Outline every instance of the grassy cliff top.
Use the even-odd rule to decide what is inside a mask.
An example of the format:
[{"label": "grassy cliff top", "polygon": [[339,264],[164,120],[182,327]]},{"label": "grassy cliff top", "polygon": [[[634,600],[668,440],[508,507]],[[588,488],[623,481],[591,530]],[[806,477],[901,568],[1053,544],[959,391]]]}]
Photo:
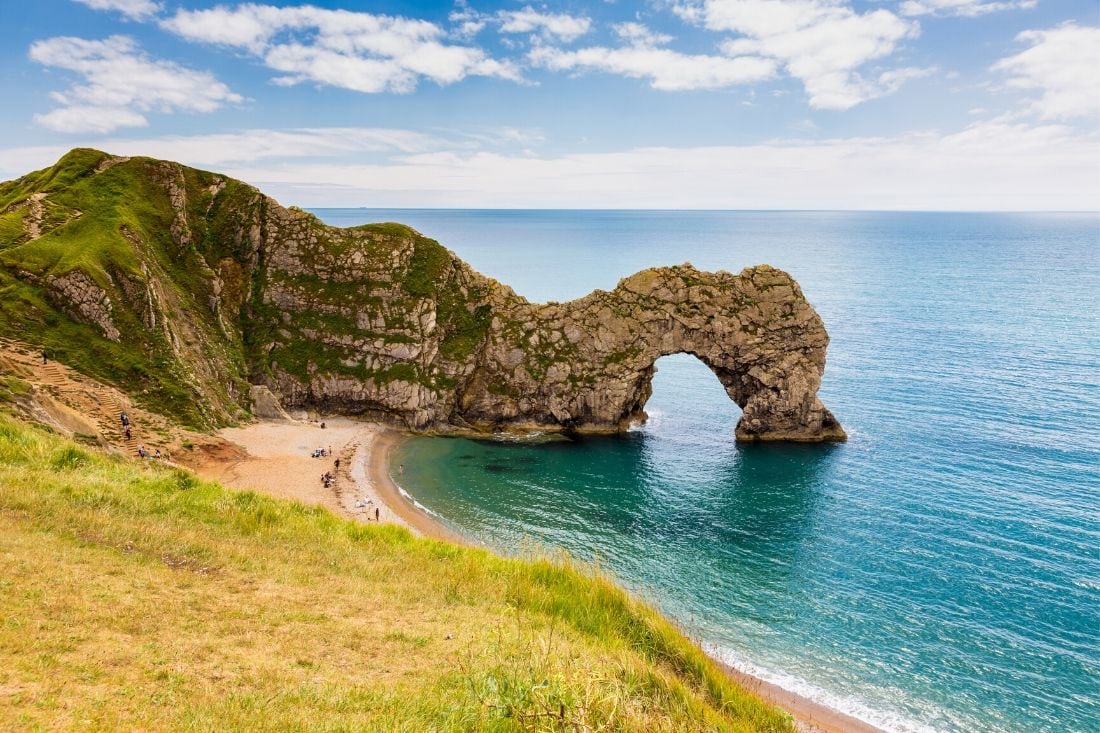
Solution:
[{"label": "grassy cliff top", "polygon": [[6,418],[0,422],[0,730],[435,730],[792,731],[788,718],[730,682],[698,649],[653,610],[631,599],[609,581],[556,562],[504,559],[481,550],[414,538],[402,528],[353,524],[318,509],[225,489],[181,471],[106,457]]}]

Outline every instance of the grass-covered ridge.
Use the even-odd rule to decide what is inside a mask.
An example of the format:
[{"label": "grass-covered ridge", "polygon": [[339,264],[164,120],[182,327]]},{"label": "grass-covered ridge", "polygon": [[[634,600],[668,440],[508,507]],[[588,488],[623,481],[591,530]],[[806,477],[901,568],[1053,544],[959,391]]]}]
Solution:
[{"label": "grass-covered ridge", "polygon": [[[315,380],[350,378],[379,390],[395,380],[437,392],[455,387],[453,376],[485,337],[490,321],[486,287],[442,245],[399,223],[379,223],[346,228],[329,227],[307,211],[283,207],[248,184],[220,175],[150,158],[118,158],[96,150],[74,149],[52,166],[0,184],[0,335],[42,347],[59,360],[129,393],[145,407],[196,429],[232,424],[250,410],[249,383],[288,384],[291,391],[306,393]],[[438,364],[389,353],[400,342],[440,354]],[[95,286],[99,310],[72,296],[72,279]],[[375,410],[381,406],[368,400],[347,408]]]},{"label": "grass-covered ridge", "polygon": [[413,536],[398,527],[356,525],[314,508],[232,491],[180,471],[103,456],[34,428],[0,417],[0,729],[393,730],[792,731],[785,716],[731,683],[700,651],[654,611],[630,599],[610,581],[549,560],[521,561]]},{"label": "grass-covered ridge", "polygon": [[[167,189],[159,179],[159,162],[144,158],[114,159],[98,150],[74,149],[49,168],[0,184],[0,334],[33,343],[83,372],[119,386],[136,396],[148,407],[196,428],[224,422],[235,409],[226,391],[241,363],[239,340],[219,330],[204,304],[210,287],[199,274],[208,270],[196,249],[206,232],[192,232],[196,247],[182,252],[174,246],[172,230],[176,216]],[[60,297],[50,283],[74,272],[86,276],[107,294],[112,303],[111,318],[122,337],[113,341]],[[213,175],[187,169],[183,188],[195,204],[209,203],[210,195],[205,189]],[[196,373],[187,360],[224,363],[221,376]],[[245,389],[244,380],[236,380],[238,389]],[[27,224],[33,221],[38,237]]]}]

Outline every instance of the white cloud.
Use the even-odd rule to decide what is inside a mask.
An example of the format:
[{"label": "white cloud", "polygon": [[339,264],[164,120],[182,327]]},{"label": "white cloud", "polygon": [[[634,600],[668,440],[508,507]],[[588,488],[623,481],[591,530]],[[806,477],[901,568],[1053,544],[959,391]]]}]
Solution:
[{"label": "white cloud", "polygon": [[[860,14],[841,0],[684,0],[674,8],[684,18],[714,31],[735,33],[740,35],[723,43],[723,51],[730,56],[756,55],[771,58],[784,65],[788,73],[802,81],[808,94],[811,106],[821,109],[847,109],[866,100],[896,91],[898,75],[887,72],[872,78],[861,77],[857,69],[867,62],[890,55],[902,40],[917,36],[920,26],[882,8]],[[904,75],[915,76],[914,70],[905,70]]]},{"label": "white cloud", "polygon": [[[1094,210],[1100,193],[1097,165],[1100,160],[1100,136],[1079,134],[1063,124],[1032,125],[996,120],[976,123],[954,133],[931,130],[881,138],[789,139],[734,146],[659,147],[554,156],[496,152],[414,132],[370,129],[257,130],[227,135],[104,141],[96,145],[113,153],[154,155],[214,169],[253,183],[285,203],[306,206],[578,207],[639,208],[945,210]],[[0,175],[13,176],[51,164],[65,151],[59,148],[0,149]]]},{"label": "white cloud", "polygon": [[74,0],[77,2],[99,11],[115,11],[132,20],[145,20],[157,14],[163,7],[161,3],[153,0]]},{"label": "white cloud", "polygon": [[290,203],[309,206],[339,205],[495,207],[728,208],[924,210],[1093,210],[1100,197],[1100,182],[1095,173],[1100,154],[1100,141],[1095,137],[1078,137],[1061,125],[1030,126],[986,121],[946,135],[934,130],[888,138],[853,138],[816,141],[780,140],[754,145],[673,148],[667,147],[547,157],[493,153],[440,151],[412,155],[381,164],[312,163],[279,167],[240,166],[232,172],[253,182],[260,182]]},{"label": "white cloud", "polygon": [[443,29],[424,20],[304,6],[277,7],[268,5],[246,4],[231,8],[220,6],[204,10],[180,10],[160,25],[184,39],[245,49],[285,75],[275,78],[276,84],[291,85],[310,81],[367,93],[390,92],[404,93],[414,90],[422,77],[440,84],[451,84],[472,75],[519,80],[519,72],[511,63],[494,59],[477,47],[446,43]]},{"label": "white cloud", "polygon": [[640,45],[618,48],[592,47],[569,51],[548,47],[537,47],[530,52],[529,59],[536,65],[555,71],[586,70],[603,71],[633,78],[648,78],[653,89],[665,91],[718,89],[741,84],[757,82],[773,77],[776,70],[776,63],[769,59],[748,56],[733,58],[717,55],[696,55],[680,53],[669,49]]},{"label": "white cloud", "polygon": [[1030,9],[1036,6],[1038,0],[907,0],[900,5],[901,14],[912,16],[930,15],[941,16],[975,17],[997,11],[1015,9]]},{"label": "white cloud", "polygon": [[459,38],[469,39],[481,32],[487,25],[487,17],[460,2],[457,9],[449,14],[448,20],[456,26],[452,31],[452,35]]},{"label": "white cloud", "polygon": [[[118,155],[145,156],[182,162],[195,167],[215,169],[246,162],[387,154],[416,154],[445,149],[453,150],[462,146],[449,139],[404,129],[352,127],[327,127],[329,128],[254,129],[235,132],[182,136],[166,136],[142,139],[124,138],[89,140],[87,145]],[[0,175],[19,175],[60,157],[70,148],[66,146],[43,146],[4,150],[0,156]]]},{"label": "white cloud", "polygon": [[635,22],[623,22],[613,27],[615,33],[620,39],[629,44],[649,47],[665,45],[673,40],[673,36],[654,32],[645,25]]},{"label": "white cloud", "polygon": [[61,132],[86,132],[105,133],[121,127],[139,127],[147,124],[144,112],[212,112],[226,103],[241,102],[242,98],[207,72],[193,70],[171,62],[151,58],[141,51],[130,37],[112,36],[100,41],[69,37],[57,37],[36,42],[30,47],[29,58],[41,64],[74,72],[83,77],[85,83],[73,85],[63,92],[54,92],[51,96],[62,107],[34,118],[41,124]]},{"label": "white cloud", "polygon": [[500,32],[505,33],[539,33],[546,37],[552,37],[565,42],[571,41],[587,33],[591,27],[590,18],[563,14],[541,13],[530,6],[526,6],[520,10],[499,12],[496,17],[500,23]]},{"label": "white cloud", "polygon": [[1010,75],[1007,84],[1016,89],[1038,92],[1040,96],[1030,105],[1030,111],[1045,119],[1093,118],[1094,123],[1100,115],[1100,27],[1079,26],[1072,23],[1051,29],[1026,31],[1016,36],[1019,42],[1029,44],[1029,48],[1017,54],[1000,60],[992,68]]}]

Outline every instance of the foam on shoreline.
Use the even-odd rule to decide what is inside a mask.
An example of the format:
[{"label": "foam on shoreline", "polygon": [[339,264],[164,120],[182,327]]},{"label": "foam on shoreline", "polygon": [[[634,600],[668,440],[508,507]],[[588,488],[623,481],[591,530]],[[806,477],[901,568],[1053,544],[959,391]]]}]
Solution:
[{"label": "foam on shoreline", "polygon": [[[873,708],[857,698],[834,693],[794,675],[769,669],[753,663],[731,649],[704,643],[703,648],[707,654],[735,673],[757,681],[768,687],[810,703],[815,706],[849,719],[858,726],[854,730],[879,731],[883,733],[936,733],[936,729],[930,725],[916,721],[900,713]],[[753,687],[768,699],[773,699],[763,691]],[[788,708],[782,701],[777,699],[776,704]]]}]

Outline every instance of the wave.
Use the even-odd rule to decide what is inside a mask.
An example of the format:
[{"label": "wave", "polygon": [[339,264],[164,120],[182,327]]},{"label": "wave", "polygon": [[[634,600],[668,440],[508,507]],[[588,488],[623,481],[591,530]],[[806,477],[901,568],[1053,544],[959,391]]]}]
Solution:
[{"label": "wave", "polygon": [[794,675],[769,669],[750,662],[734,650],[716,645],[704,643],[703,648],[711,656],[741,672],[781,688],[786,691],[878,728],[887,733],[939,733],[936,728],[896,712],[877,709],[856,698],[831,692]]},{"label": "wave", "polygon": [[419,510],[438,519],[442,520],[444,518],[436,512],[427,507],[418,501],[400,486],[395,484],[401,496],[414,505]]}]

